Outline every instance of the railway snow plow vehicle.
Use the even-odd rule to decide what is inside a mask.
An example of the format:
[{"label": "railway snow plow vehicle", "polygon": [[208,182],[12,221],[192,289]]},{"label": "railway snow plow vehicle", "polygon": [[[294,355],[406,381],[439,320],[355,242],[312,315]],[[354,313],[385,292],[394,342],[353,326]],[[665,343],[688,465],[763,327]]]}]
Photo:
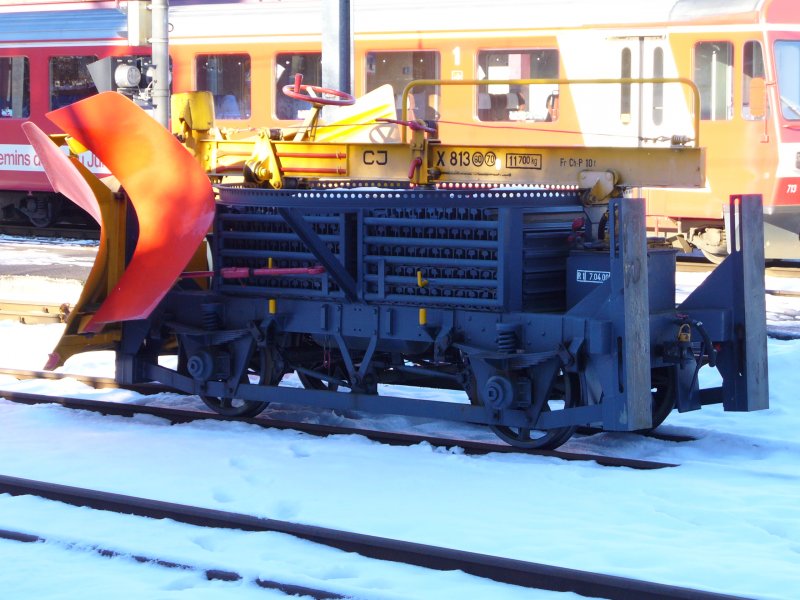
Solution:
[{"label": "railway snow plow vehicle", "polygon": [[[222,140],[214,134],[212,110],[199,94],[172,108],[180,136],[172,136],[123,96],[109,91],[48,114],[71,139],[100,157],[122,186],[112,193],[83,169],[80,173],[47,138],[36,141],[35,124],[25,127],[57,190],[93,210],[103,223],[98,261],[49,366],[53,368],[78,351],[114,348],[119,382],[157,381],[200,398],[215,411],[229,416],[252,416],[274,403],[425,417],[484,424],[512,446],[554,449],[581,425],[612,431],[646,430],[658,426],[672,410],[689,411],[714,402],[736,412],[762,409],[768,406],[762,207],[759,196],[732,197],[729,208],[738,234],[729,256],[677,306],[675,250],[646,236],[644,203],[631,192],[637,187],[696,187],[704,184],[704,151],[691,141],[678,140],[669,148],[448,145],[423,121],[370,116],[368,139],[381,128],[395,128],[383,141],[353,141],[351,124],[320,142],[324,128],[313,118],[297,133],[262,131],[245,141]],[[307,98],[317,110],[325,103],[349,104],[351,98],[297,82],[285,91]],[[463,391],[430,401],[413,397],[415,387]],[[700,369],[717,369],[720,384],[701,389]],[[241,182],[222,180],[237,164],[241,169]],[[303,387],[279,386],[293,372]]]}]

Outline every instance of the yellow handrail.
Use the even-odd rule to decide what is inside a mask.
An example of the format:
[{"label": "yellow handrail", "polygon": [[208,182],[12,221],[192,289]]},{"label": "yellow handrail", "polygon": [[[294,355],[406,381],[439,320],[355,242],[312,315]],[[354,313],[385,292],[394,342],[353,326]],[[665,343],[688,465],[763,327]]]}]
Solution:
[{"label": "yellow handrail", "polygon": [[[690,88],[693,98],[694,145],[699,148],[700,98],[700,94],[696,85],[692,80],[685,78],[599,78],[597,79],[548,79],[478,80],[458,80],[424,79],[411,81],[405,86],[402,96],[402,117],[404,121],[408,120],[408,97],[412,89],[417,87],[442,85],[454,86],[515,85],[545,84],[550,85],[595,84],[615,85],[634,84],[656,84],[677,83],[685,85]],[[402,134],[402,142],[406,142],[407,133],[404,127]]]}]

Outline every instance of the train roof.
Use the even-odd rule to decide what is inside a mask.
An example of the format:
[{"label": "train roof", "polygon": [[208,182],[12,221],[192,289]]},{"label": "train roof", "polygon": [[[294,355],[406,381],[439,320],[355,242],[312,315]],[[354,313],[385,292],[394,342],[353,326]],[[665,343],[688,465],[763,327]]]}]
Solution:
[{"label": "train roof", "polygon": [[[531,30],[642,25],[654,27],[698,23],[798,23],[795,0],[560,0],[465,0],[427,0],[420,9],[407,2],[398,8],[397,0],[350,0],[353,11],[353,30],[356,34],[420,32]],[[174,28],[171,37],[175,40],[221,36],[229,38],[274,35],[319,36],[323,25],[322,9],[324,0],[170,0],[170,21]],[[35,43],[125,39],[127,29],[126,2],[85,1],[27,2],[0,0],[0,43]]]},{"label": "train roof", "polygon": [[121,11],[110,7],[90,10],[74,10],[10,12],[4,13],[0,22],[0,43],[37,42],[59,42],[120,39],[126,38],[127,22],[126,15]]},{"label": "train roof", "polygon": [[[682,24],[699,21],[744,22],[759,22],[768,14],[779,13],[790,17],[791,22],[797,22],[796,0],[540,0],[494,0],[490,3],[480,0],[436,0],[420,12],[411,15],[421,29],[432,28],[434,22],[447,23],[456,28],[468,22],[470,29],[492,28],[511,29],[520,27],[536,29],[549,28],[568,28],[586,26],[647,25]],[[385,14],[394,0],[352,0],[356,21],[360,13],[370,11]],[[392,12],[392,21],[404,19],[403,11]]]},{"label": "train roof", "polygon": [[[566,22],[569,26],[626,23],[674,22],[709,17],[726,17],[760,13],[765,6],[787,4],[787,0],[646,0],[606,0],[602,2],[595,0],[539,0],[495,1],[490,4],[482,0],[440,0],[424,3],[424,8],[420,13],[408,3],[403,4],[404,10],[398,12],[396,0],[352,0],[351,4],[356,13],[372,9],[383,12],[392,9],[391,18],[384,19],[393,21],[404,12],[413,12],[413,18],[427,29],[430,25],[430,12],[448,11],[449,20],[459,21],[462,10],[479,9],[484,17],[516,7],[529,9],[523,13],[501,14],[506,23],[528,13],[543,21],[543,26],[551,26],[556,22],[563,26]],[[325,0],[217,0],[170,0],[170,7],[196,7],[206,5],[291,5],[296,8],[303,4],[318,8]]]},{"label": "train roof", "polygon": [[[469,32],[557,29],[584,27],[625,27],[636,25],[657,27],[723,23],[753,24],[768,22],[797,24],[796,0],[494,0],[489,4],[484,0],[441,0],[398,4],[396,0],[350,0],[353,11],[353,32],[364,35],[415,32]],[[321,7],[324,0],[242,0],[233,3],[196,0],[171,0],[170,17],[176,39],[238,35],[242,36],[312,34],[320,32],[322,25]]]}]

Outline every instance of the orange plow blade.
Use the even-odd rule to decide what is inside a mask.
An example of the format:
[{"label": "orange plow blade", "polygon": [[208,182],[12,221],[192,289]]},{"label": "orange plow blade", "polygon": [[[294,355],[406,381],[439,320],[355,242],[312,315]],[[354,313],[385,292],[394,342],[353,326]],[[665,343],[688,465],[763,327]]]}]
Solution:
[{"label": "orange plow blade", "polygon": [[60,151],[48,135],[32,122],[25,122],[21,126],[25,134],[41,161],[47,176],[54,190],[64,195],[82,208],[102,226],[102,219],[99,204],[89,184],[73,165],[68,157]]},{"label": "orange plow blade", "polygon": [[[103,303],[83,329],[88,332],[98,332],[105,323],[147,318],[177,279],[206,235],[212,222],[215,208],[213,189],[203,169],[169,132],[128,99],[114,92],[105,92],[47,114],[48,118],[96,155],[118,180],[129,197],[139,223],[138,241],[127,267]],[[57,164],[55,180],[72,181],[65,169],[73,165]]]}]

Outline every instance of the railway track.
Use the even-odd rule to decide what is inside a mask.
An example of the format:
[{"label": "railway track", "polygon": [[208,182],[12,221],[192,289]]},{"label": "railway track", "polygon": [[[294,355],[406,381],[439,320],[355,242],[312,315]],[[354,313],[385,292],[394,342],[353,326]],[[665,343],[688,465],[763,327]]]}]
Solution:
[{"label": "railway track", "polygon": [[38,227],[31,225],[4,223],[0,223],[0,235],[5,235],[28,239],[42,238],[51,239],[99,240],[99,228],[90,226],[69,225],[46,227]]},{"label": "railway track", "polygon": [[[20,380],[29,379],[59,380],[69,378],[85,384],[97,389],[124,389],[147,395],[162,393],[176,393],[173,389],[158,382],[150,382],[128,385],[120,385],[114,378],[83,375],[49,371],[17,369],[0,367],[0,375],[8,375]],[[342,428],[285,421],[271,419],[267,420],[273,428],[297,429],[301,425],[309,428],[320,427],[320,435],[347,434],[364,430]],[[693,437],[685,435],[671,434],[655,431],[637,433],[637,435],[672,442],[682,442],[695,441]],[[248,419],[231,417],[225,417],[212,412],[198,412],[196,420],[213,418],[219,420],[225,420],[248,421]],[[578,428],[578,433],[582,435],[595,435],[601,431],[588,427]],[[491,448],[499,447],[498,452],[506,452],[510,447],[504,444],[489,444]],[[265,421],[264,417],[249,419],[258,425]],[[120,416],[129,416],[124,411]],[[121,410],[126,411],[124,403]],[[306,433],[315,433],[309,429]],[[436,438],[430,437],[423,441]],[[172,422],[187,422],[178,420]]]},{"label": "railway track", "polygon": [[780,290],[768,289],[765,290],[767,295],[786,297],[800,297],[800,291],[786,290]]},{"label": "railway track", "polygon": [[53,323],[65,323],[70,311],[70,304],[66,303],[57,304],[51,303],[40,303],[24,301],[0,301],[0,319],[5,320],[15,320],[24,324]]},{"label": "railway track", "polygon": [[[575,593],[591,597],[618,599],[662,600],[671,599],[716,600],[732,600],[738,597],[699,590],[494,556],[323,527],[204,508],[51,483],[0,475],[0,492],[12,495],[30,495],[75,506],[157,519],[166,519],[207,528],[220,528],[258,532],[277,532],[374,559],[407,564],[441,571],[460,570],[471,575],[503,583],[537,589]],[[17,532],[7,532],[7,538],[31,542],[35,536]],[[224,571],[209,571],[223,579],[234,580],[239,574]],[[138,557],[162,566],[185,566],[152,558]],[[318,590],[314,598],[336,598],[341,596]],[[280,582],[268,582],[271,587],[288,585]]]},{"label": "railway track", "polygon": [[[167,420],[172,424],[186,423],[204,420],[242,422],[268,429],[292,430],[318,436],[349,435],[359,435],[379,443],[390,445],[410,446],[426,443],[439,448],[458,448],[469,455],[484,455],[493,453],[524,454],[556,458],[569,461],[592,461],[602,466],[617,467],[626,467],[638,470],[649,470],[676,467],[676,464],[591,454],[548,450],[520,449],[505,444],[491,443],[435,436],[372,430],[354,427],[324,425],[257,417],[253,418],[227,417],[215,413],[158,406],[138,405],[61,396],[53,396],[12,391],[0,390],[0,397],[12,402],[29,405],[46,404],[58,404],[69,409],[90,411],[106,415],[129,417],[140,415],[155,416]],[[152,394],[155,387],[149,387]],[[169,391],[166,387],[160,391]]]},{"label": "railway track", "polygon": [[[202,568],[198,566],[170,561],[148,556],[127,554],[114,550],[98,546],[87,546],[82,542],[42,537],[24,532],[0,529],[0,539],[24,543],[46,543],[67,549],[93,553],[106,558],[129,558],[139,563],[149,564],[165,568],[199,572],[209,581],[239,582],[245,579],[239,573],[227,570]],[[277,590],[291,596],[306,596],[319,600],[333,600],[346,598],[339,594],[322,590],[260,578],[256,578],[250,582],[261,588]]]},{"label": "railway track", "polygon": [[[796,261],[775,261],[765,268],[765,275],[778,278],[800,278],[800,264]],[[689,258],[682,258],[676,262],[678,272],[711,272],[717,265],[704,260]],[[768,294],[771,291],[767,290]]]}]

